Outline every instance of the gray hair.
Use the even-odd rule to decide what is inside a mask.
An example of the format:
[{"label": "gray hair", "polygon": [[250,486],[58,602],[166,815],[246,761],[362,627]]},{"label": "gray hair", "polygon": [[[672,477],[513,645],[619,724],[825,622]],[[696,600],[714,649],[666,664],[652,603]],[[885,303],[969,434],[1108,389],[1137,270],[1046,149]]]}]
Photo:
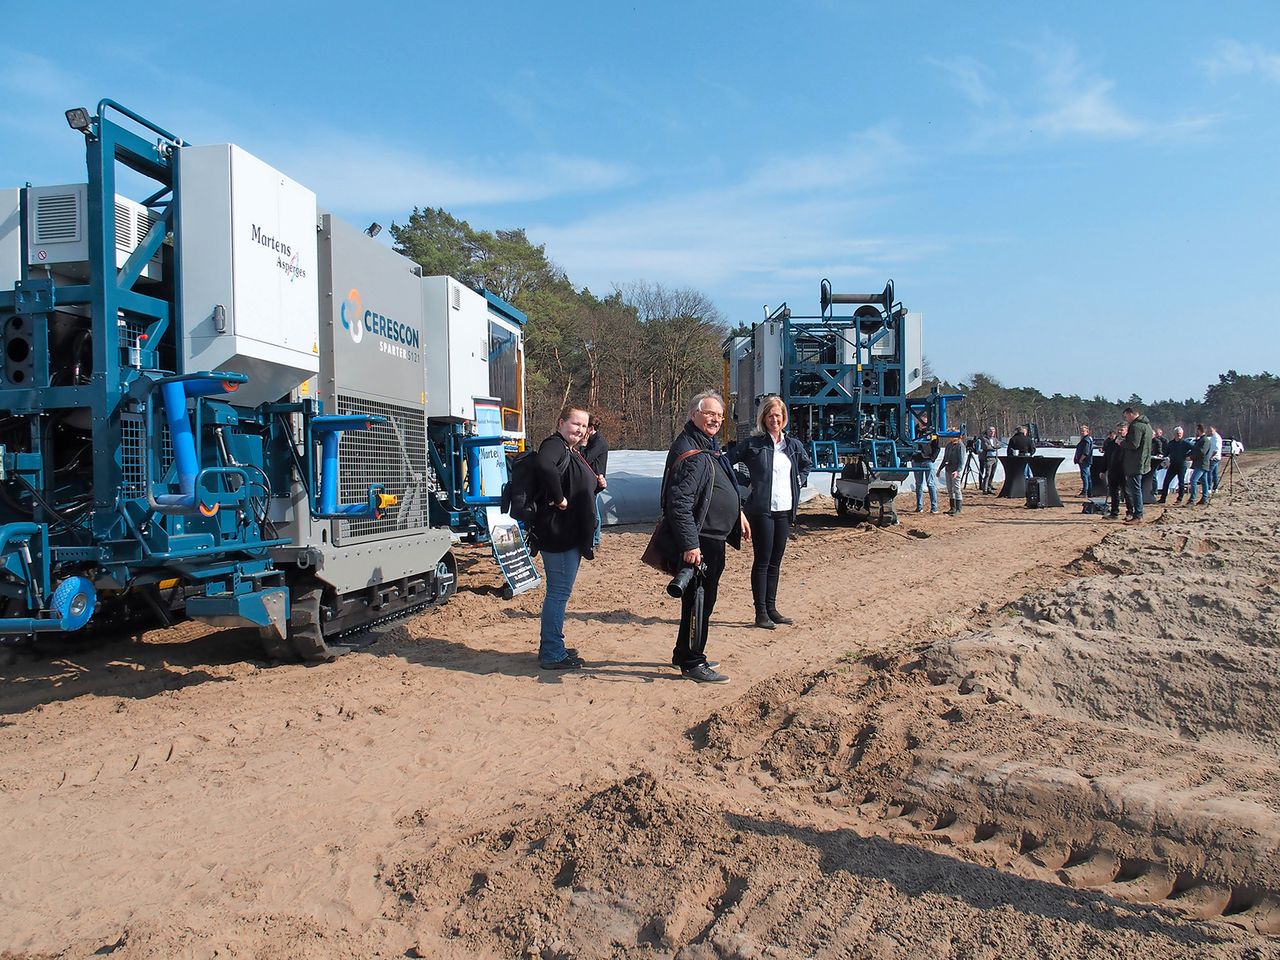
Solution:
[{"label": "gray hair", "polygon": [[700,392],[691,399],[688,414],[691,419],[695,413],[701,412],[701,403],[708,398],[714,400],[720,404],[723,412],[725,408],[724,400],[719,392],[712,389],[708,389]]}]

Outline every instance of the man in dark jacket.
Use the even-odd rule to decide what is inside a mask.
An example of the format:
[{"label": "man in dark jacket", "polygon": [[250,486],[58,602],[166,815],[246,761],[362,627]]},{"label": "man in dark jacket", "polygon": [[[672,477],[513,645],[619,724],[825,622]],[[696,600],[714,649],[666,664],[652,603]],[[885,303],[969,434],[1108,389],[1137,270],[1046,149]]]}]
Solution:
[{"label": "man in dark jacket", "polygon": [[1191,452],[1192,444],[1184,438],[1184,430],[1180,425],[1173,429],[1173,438],[1166,444],[1164,453],[1168,461],[1158,503],[1166,503],[1171,482],[1176,478],[1177,482],[1177,492],[1175,503],[1181,502],[1184,492],[1184,484],[1188,458]]},{"label": "man in dark jacket", "polygon": [[1080,425],[1080,439],[1077,443],[1073,462],[1079,467],[1082,484],[1080,496],[1087,498],[1091,496],[1092,486],[1092,465],[1094,444],[1089,425]]},{"label": "man in dark jacket", "polygon": [[599,547],[601,531],[601,520],[599,502],[599,496],[607,487],[606,477],[609,448],[605,439],[599,431],[599,419],[592,414],[589,422],[586,442],[583,453],[585,460],[596,475],[598,486],[595,499],[596,519],[593,546]]},{"label": "man in dark jacket", "polygon": [[998,463],[998,456],[1001,446],[995,426],[989,426],[985,434],[978,438],[977,451],[979,458],[979,487],[982,492],[989,494],[993,492],[993,484],[995,469]]},{"label": "man in dark jacket", "polygon": [[1151,468],[1152,428],[1147,417],[1133,407],[1125,407],[1124,416],[1128,423],[1128,432],[1121,444],[1124,450],[1124,477],[1132,515],[1124,522],[1134,524],[1143,522],[1143,498],[1142,483],[1143,477]]},{"label": "man in dark jacket", "polygon": [[726,543],[739,550],[742,538],[750,539],[750,528],[741,510],[741,498],[735,475],[722,453],[716,436],[724,421],[724,404],[718,393],[706,390],[691,399],[689,421],[670,447],[664,472],[663,509],[672,536],[671,553],[683,566],[702,567],[703,609],[697,631],[693,622],[697,591],[691,586],[682,596],[681,621],[671,663],[687,678],[702,683],[726,683],[730,678],[711,667],[704,653],[711,614],[717,598],[718,584],[724,568]]},{"label": "man in dark jacket", "polygon": [[1132,516],[1131,511],[1127,504],[1127,494],[1124,483],[1123,441],[1128,429],[1127,424],[1122,424],[1109,435],[1103,446],[1104,467],[1110,507],[1107,519],[1114,519],[1118,517],[1122,498],[1126,500],[1126,516]]}]

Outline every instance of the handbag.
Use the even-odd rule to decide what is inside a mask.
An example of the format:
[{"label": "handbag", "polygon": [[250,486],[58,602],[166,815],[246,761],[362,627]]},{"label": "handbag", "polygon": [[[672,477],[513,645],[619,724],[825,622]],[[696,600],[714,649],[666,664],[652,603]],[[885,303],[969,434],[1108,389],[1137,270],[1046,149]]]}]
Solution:
[{"label": "handbag", "polygon": [[[680,568],[680,559],[678,555],[674,556],[662,548],[671,546],[672,537],[669,524],[664,513],[659,519],[641,556],[641,562],[669,576],[673,576]],[[664,500],[666,487],[671,471],[682,461],[700,453],[709,452],[702,449],[693,449],[682,454],[674,461],[664,477],[662,487],[662,496]]]}]

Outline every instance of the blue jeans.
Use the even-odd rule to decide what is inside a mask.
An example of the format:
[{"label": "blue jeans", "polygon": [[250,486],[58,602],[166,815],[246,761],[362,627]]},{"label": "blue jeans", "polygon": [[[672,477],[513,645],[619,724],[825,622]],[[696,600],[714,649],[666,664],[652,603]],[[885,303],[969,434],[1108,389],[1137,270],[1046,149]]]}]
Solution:
[{"label": "blue jeans", "polygon": [[581,561],[581,553],[575,549],[562,552],[542,552],[545,580],[544,599],[541,614],[539,660],[543,663],[556,663],[565,659],[564,628],[565,610],[574,585]]},{"label": "blue jeans", "polygon": [[1216,492],[1219,486],[1219,472],[1220,460],[1211,460],[1209,470],[1209,486],[1211,491]]},{"label": "blue jeans", "polygon": [[1211,470],[1203,468],[1193,468],[1190,483],[1189,503],[1196,501],[1196,488],[1200,487],[1200,503],[1206,503],[1209,498]]},{"label": "blue jeans", "polygon": [[1092,485],[1091,472],[1091,464],[1086,463],[1079,466],[1082,485],[1082,495],[1090,498]]},{"label": "blue jeans", "polygon": [[936,512],[938,507],[938,486],[936,474],[931,464],[923,472],[923,476],[917,473],[916,494],[916,507],[918,512],[923,509],[923,496],[925,485],[928,489],[931,510]]},{"label": "blue jeans", "polygon": [[1134,517],[1141,518],[1143,514],[1143,474],[1125,475],[1125,485],[1129,506],[1129,510]]},{"label": "blue jeans", "polygon": [[600,494],[597,492],[594,499],[596,520],[593,538],[593,548],[599,546],[601,537],[602,523],[602,519],[600,507]]}]

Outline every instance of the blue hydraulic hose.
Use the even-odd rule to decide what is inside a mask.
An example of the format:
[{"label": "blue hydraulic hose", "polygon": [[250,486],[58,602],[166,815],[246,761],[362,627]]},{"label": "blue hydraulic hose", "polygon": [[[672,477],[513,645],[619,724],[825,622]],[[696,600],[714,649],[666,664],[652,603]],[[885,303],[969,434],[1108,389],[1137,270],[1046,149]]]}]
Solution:
[{"label": "blue hydraulic hose", "polygon": [[187,392],[184,381],[162,383],[161,387],[167,422],[170,429],[172,447],[179,478],[181,494],[194,497],[197,462],[194,436],[187,413]]}]

